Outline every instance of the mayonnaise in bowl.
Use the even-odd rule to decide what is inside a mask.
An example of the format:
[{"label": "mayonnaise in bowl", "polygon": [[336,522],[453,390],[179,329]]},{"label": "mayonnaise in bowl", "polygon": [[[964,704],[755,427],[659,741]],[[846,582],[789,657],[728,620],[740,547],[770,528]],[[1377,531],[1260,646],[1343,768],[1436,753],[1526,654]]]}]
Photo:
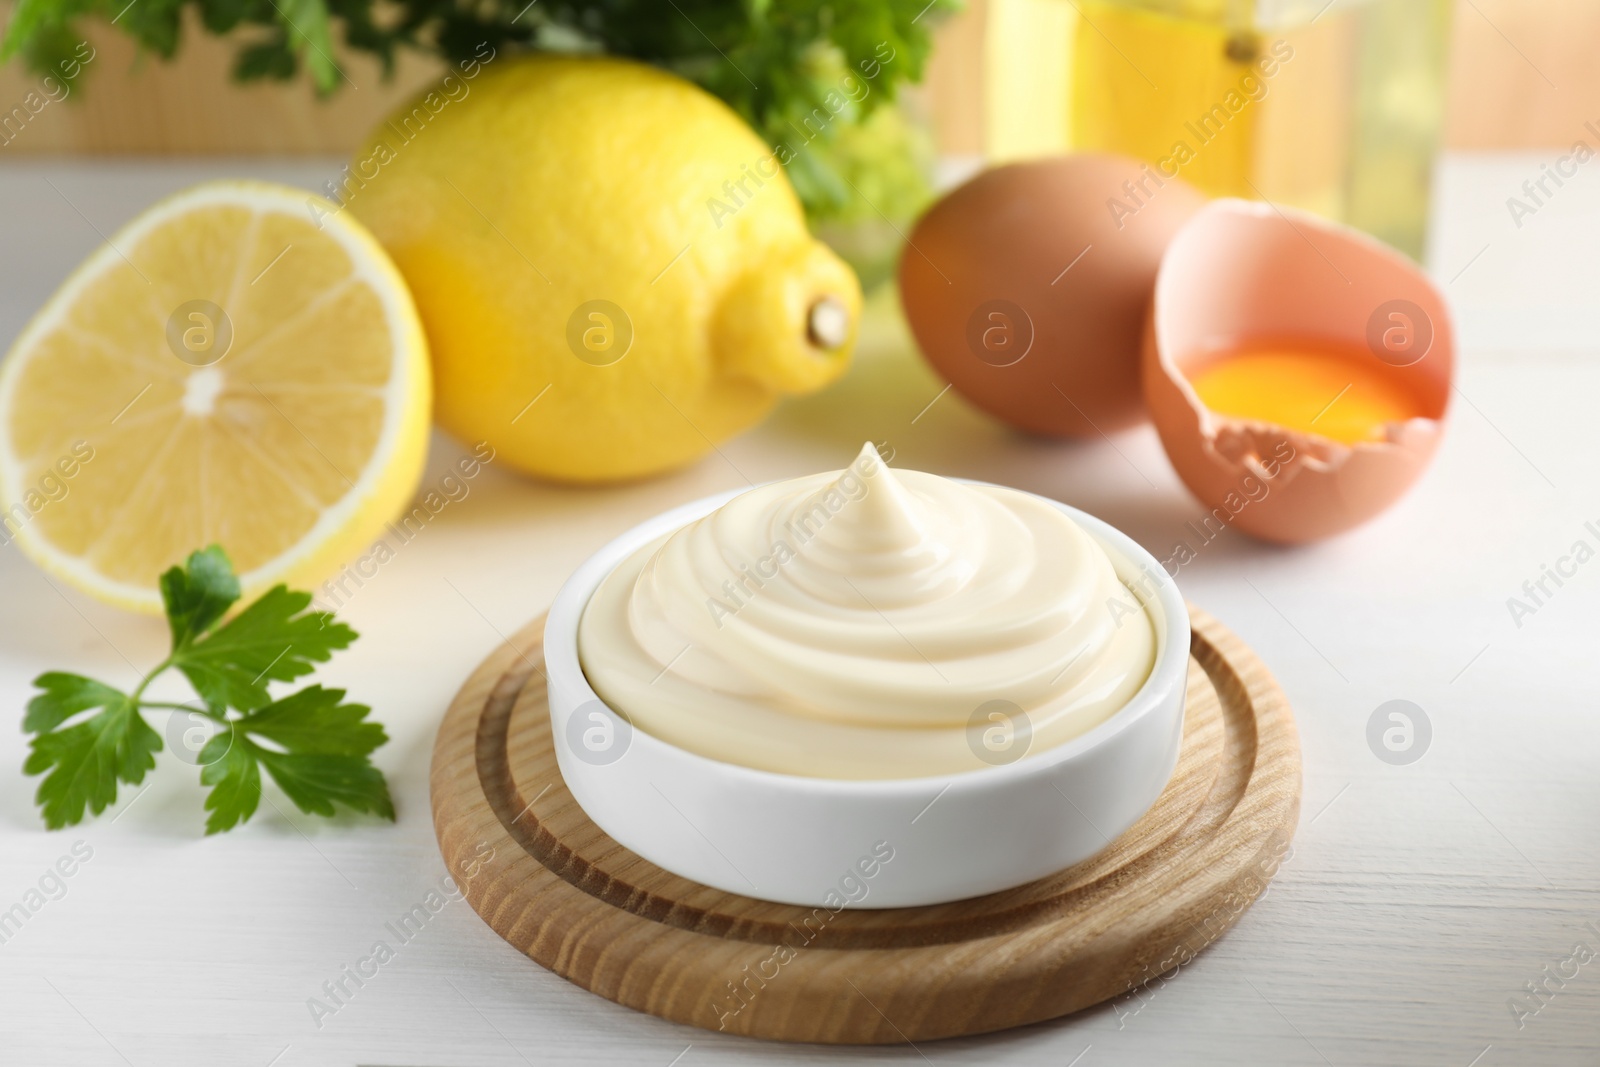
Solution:
[{"label": "mayonnaise in bowl", "polygon": [[831,779],[903,779],[979,770],[997,763],[991,741],[1001,741],[1006,760],[1036,756],[1086,733],[1122,708],[1151,675],[1157,652],[1156,624],[1120,579],[1107,549],[1064,510],[1030,493],[887,467],[869,443],[847,469],[760,486],[630,553],[599,584],[578,621],[577,645],[582,670],[598,696],[644,732],[698,755],[759,770]]}]

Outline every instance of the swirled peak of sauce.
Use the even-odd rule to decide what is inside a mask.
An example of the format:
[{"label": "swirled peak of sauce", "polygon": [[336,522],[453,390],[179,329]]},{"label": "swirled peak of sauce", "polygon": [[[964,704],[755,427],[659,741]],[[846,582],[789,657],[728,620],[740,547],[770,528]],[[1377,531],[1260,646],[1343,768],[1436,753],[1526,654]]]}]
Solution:
[{"label": "swirled peak of sauce", "polygon": [[1154,668],[1155,626],[1120,581],[1105,547],[1065,512],[1040,497],[1003,487],[964,483],[917,471],[889,469],[870,443],[847,469],[760,486],[633,552],[601,582],[579,622],[579,655],[585,674],[601,699],[650,735],[710,758],[773,772],[825,778],[891,779],[976,770],[1045,752],[1105,721],[1128,701]]}]

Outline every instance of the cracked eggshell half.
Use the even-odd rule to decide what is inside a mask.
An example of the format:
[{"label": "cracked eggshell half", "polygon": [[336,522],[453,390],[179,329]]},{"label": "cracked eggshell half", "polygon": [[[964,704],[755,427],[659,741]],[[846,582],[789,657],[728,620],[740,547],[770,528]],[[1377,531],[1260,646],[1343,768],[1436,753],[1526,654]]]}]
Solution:
[{"label": "cracked eggshell half", "polygon": [[[1392,505],[1416,482],[1437,449],[1448,407],[1454,368],[1454,332],[1445,299],[1429,278],[1407,257],[1362,233],[1299,211],[1226,198],[1203,207],[1173,238],[1159,268],[1145,334],[1142,374],[1145,399],[1170,461],[1191,492],[1229,524],[1266,541],[1293,544],[1328,538],[1363,523]],[[1222,416],[1205,408],[1187,376],[1220,347],[1289,340],[1346,349],[1410,392],[1423,415],[1385,424],[1377,441],[1347,444],[1265,422]]]}]

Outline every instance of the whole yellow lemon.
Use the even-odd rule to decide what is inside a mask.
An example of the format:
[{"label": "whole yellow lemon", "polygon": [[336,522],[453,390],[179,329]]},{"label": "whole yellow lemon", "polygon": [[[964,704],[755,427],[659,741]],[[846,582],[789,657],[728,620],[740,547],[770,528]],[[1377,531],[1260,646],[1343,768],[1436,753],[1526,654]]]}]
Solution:
[{"label": "whole yellow lemon", "polygon": [[799,203],[782,169],[792,148],[766,145],[722,102],[686,81],[647,65],[599,57],[496,57],[468,62],[375,130],[344,175],[338,199],[373,231],[409,283],[428,336],[435,370],[436,418],[447,431],[468,442],[488,441],[507,462],[535,475],[571,482],[606,482],[648,475],[686,464],[762,418],[780,396],[815,391],[838,377],[847,365],[860,315],[860,287],[850,268],[808,233]]}]

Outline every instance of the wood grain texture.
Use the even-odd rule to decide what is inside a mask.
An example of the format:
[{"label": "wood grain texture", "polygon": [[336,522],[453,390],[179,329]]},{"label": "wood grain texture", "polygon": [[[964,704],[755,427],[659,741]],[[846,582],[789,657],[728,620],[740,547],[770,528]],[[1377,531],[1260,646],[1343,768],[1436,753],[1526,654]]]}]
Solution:
[{"label": "wood grain texture", "polygon": [[1017,889],[947,905],[838,913],[763,902],[714,890],[663,871],[615,843],[589,821],[560,781],[540,670],[542,618],[527,626],[480,665],[451,704],[436,739],[431,776],[435,828],[445,860],[475,910],[509,943],[576,984],[629,1007],[704,1028],[786,1041],[886,1044],[988,1032],[1059,1016],[1121,994],[1189,959],[1222,934],[1265,887],[1288,847],[1299,811],[1300,763],[1297,733],[1286,698],[1252,652],[1215,620],[1195,610],[1184,743],[1174,778],[1148,814],[1096,858]]}]

